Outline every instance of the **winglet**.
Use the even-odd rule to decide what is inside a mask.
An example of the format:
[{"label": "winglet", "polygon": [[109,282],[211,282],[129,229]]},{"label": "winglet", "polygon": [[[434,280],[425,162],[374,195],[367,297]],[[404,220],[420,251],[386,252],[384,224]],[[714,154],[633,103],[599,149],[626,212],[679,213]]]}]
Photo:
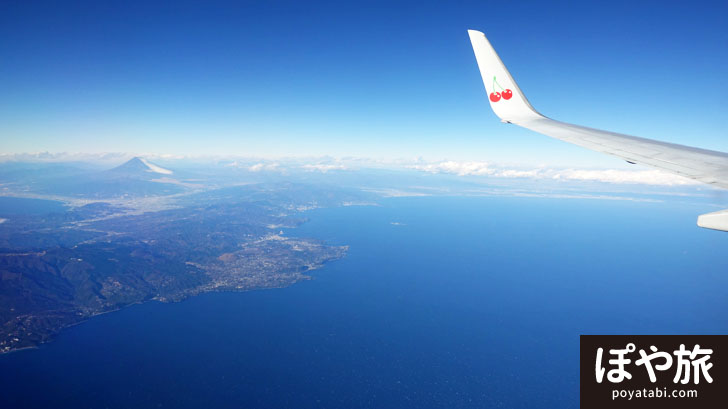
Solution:
[{"label": "winglet", "polygon": [[489,100],[491,107],[497,116],[501,118],[503,122],[511,122],[516,123],[542,117],[530,104],[504,65],[494,49],[483,33],[475,30],[468,30],[468,32]]}]

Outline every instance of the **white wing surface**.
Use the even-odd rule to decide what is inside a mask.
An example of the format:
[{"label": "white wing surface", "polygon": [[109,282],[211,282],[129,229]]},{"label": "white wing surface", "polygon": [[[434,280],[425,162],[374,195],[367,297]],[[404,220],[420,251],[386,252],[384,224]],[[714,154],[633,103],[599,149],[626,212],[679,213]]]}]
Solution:
[{"label": "white wing surface", "polygon": [[[468,30],[469,35],[492,109],[503,122],[515,124],[533,131],[590,149],[622,158],[629,162],[647,165],[722,188],[728,189],[728,154],[720,152],[663,142],[570,124],[547,118],[535,110],[528,101],[483,33],[475,30]],[[728,231],[728,210],[700,216],[697,222],[699,226],[719,230]]]}]

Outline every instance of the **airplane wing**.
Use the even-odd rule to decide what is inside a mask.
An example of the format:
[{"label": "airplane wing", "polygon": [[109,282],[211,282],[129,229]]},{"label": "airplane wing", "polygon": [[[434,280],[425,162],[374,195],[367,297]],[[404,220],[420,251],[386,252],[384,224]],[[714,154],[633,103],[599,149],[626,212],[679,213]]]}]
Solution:
[{"label": "airplane wing", "polygon": [[[516,83],[483,33],[475,30],[468,30],[469,35],[491,107],[502,122],[515,124],[539,133],[597,151],[619,157],[631,163],[643,164],[719,187],[728,189],[728,153],[719,152],[610,132],[562,122],[545,117],[534,109]],[[701,215],[698,219],[698,226],[717,230],[728,231],[728,209],[722,211]]]}]

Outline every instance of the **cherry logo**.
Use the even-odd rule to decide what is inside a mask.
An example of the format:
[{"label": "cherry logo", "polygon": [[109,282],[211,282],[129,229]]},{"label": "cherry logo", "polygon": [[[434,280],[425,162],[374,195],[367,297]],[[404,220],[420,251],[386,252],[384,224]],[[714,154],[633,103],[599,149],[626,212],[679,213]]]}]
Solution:
[{"label": "cherry logo", "polygon": [[[505,100],[510,100],[513,95],[512,91],[509,89],[503,89],[497,81],[495,75],[493,78],[492,89],[495,91],[491,93],[489,97],[492,102],[497,102],[501,100],[501,98]],[[500,92],[496,91],[496,87],[500,89]]]}]

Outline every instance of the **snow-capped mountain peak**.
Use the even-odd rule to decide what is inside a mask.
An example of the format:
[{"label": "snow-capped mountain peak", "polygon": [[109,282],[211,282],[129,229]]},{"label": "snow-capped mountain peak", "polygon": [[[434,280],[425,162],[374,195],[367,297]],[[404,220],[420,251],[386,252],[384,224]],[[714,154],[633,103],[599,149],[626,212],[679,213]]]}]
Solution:
[{"label": "snow-capped mountain peak", "polygon": [[164,175],[172,175],[173,171],[163,168],[160,166],[150,162],[145,159],[139,157],[135,157],[112,170],[112,172],[117,173],[135,174],[154,173]]},{"label": "snow-capped mountain peak", "polygon": [[142,163],[148,167],[148,171],[151,172],[169,175],[173,174],[174,173],[170,170],[166,169],[152,163],[142,158],[138,158]]}]

